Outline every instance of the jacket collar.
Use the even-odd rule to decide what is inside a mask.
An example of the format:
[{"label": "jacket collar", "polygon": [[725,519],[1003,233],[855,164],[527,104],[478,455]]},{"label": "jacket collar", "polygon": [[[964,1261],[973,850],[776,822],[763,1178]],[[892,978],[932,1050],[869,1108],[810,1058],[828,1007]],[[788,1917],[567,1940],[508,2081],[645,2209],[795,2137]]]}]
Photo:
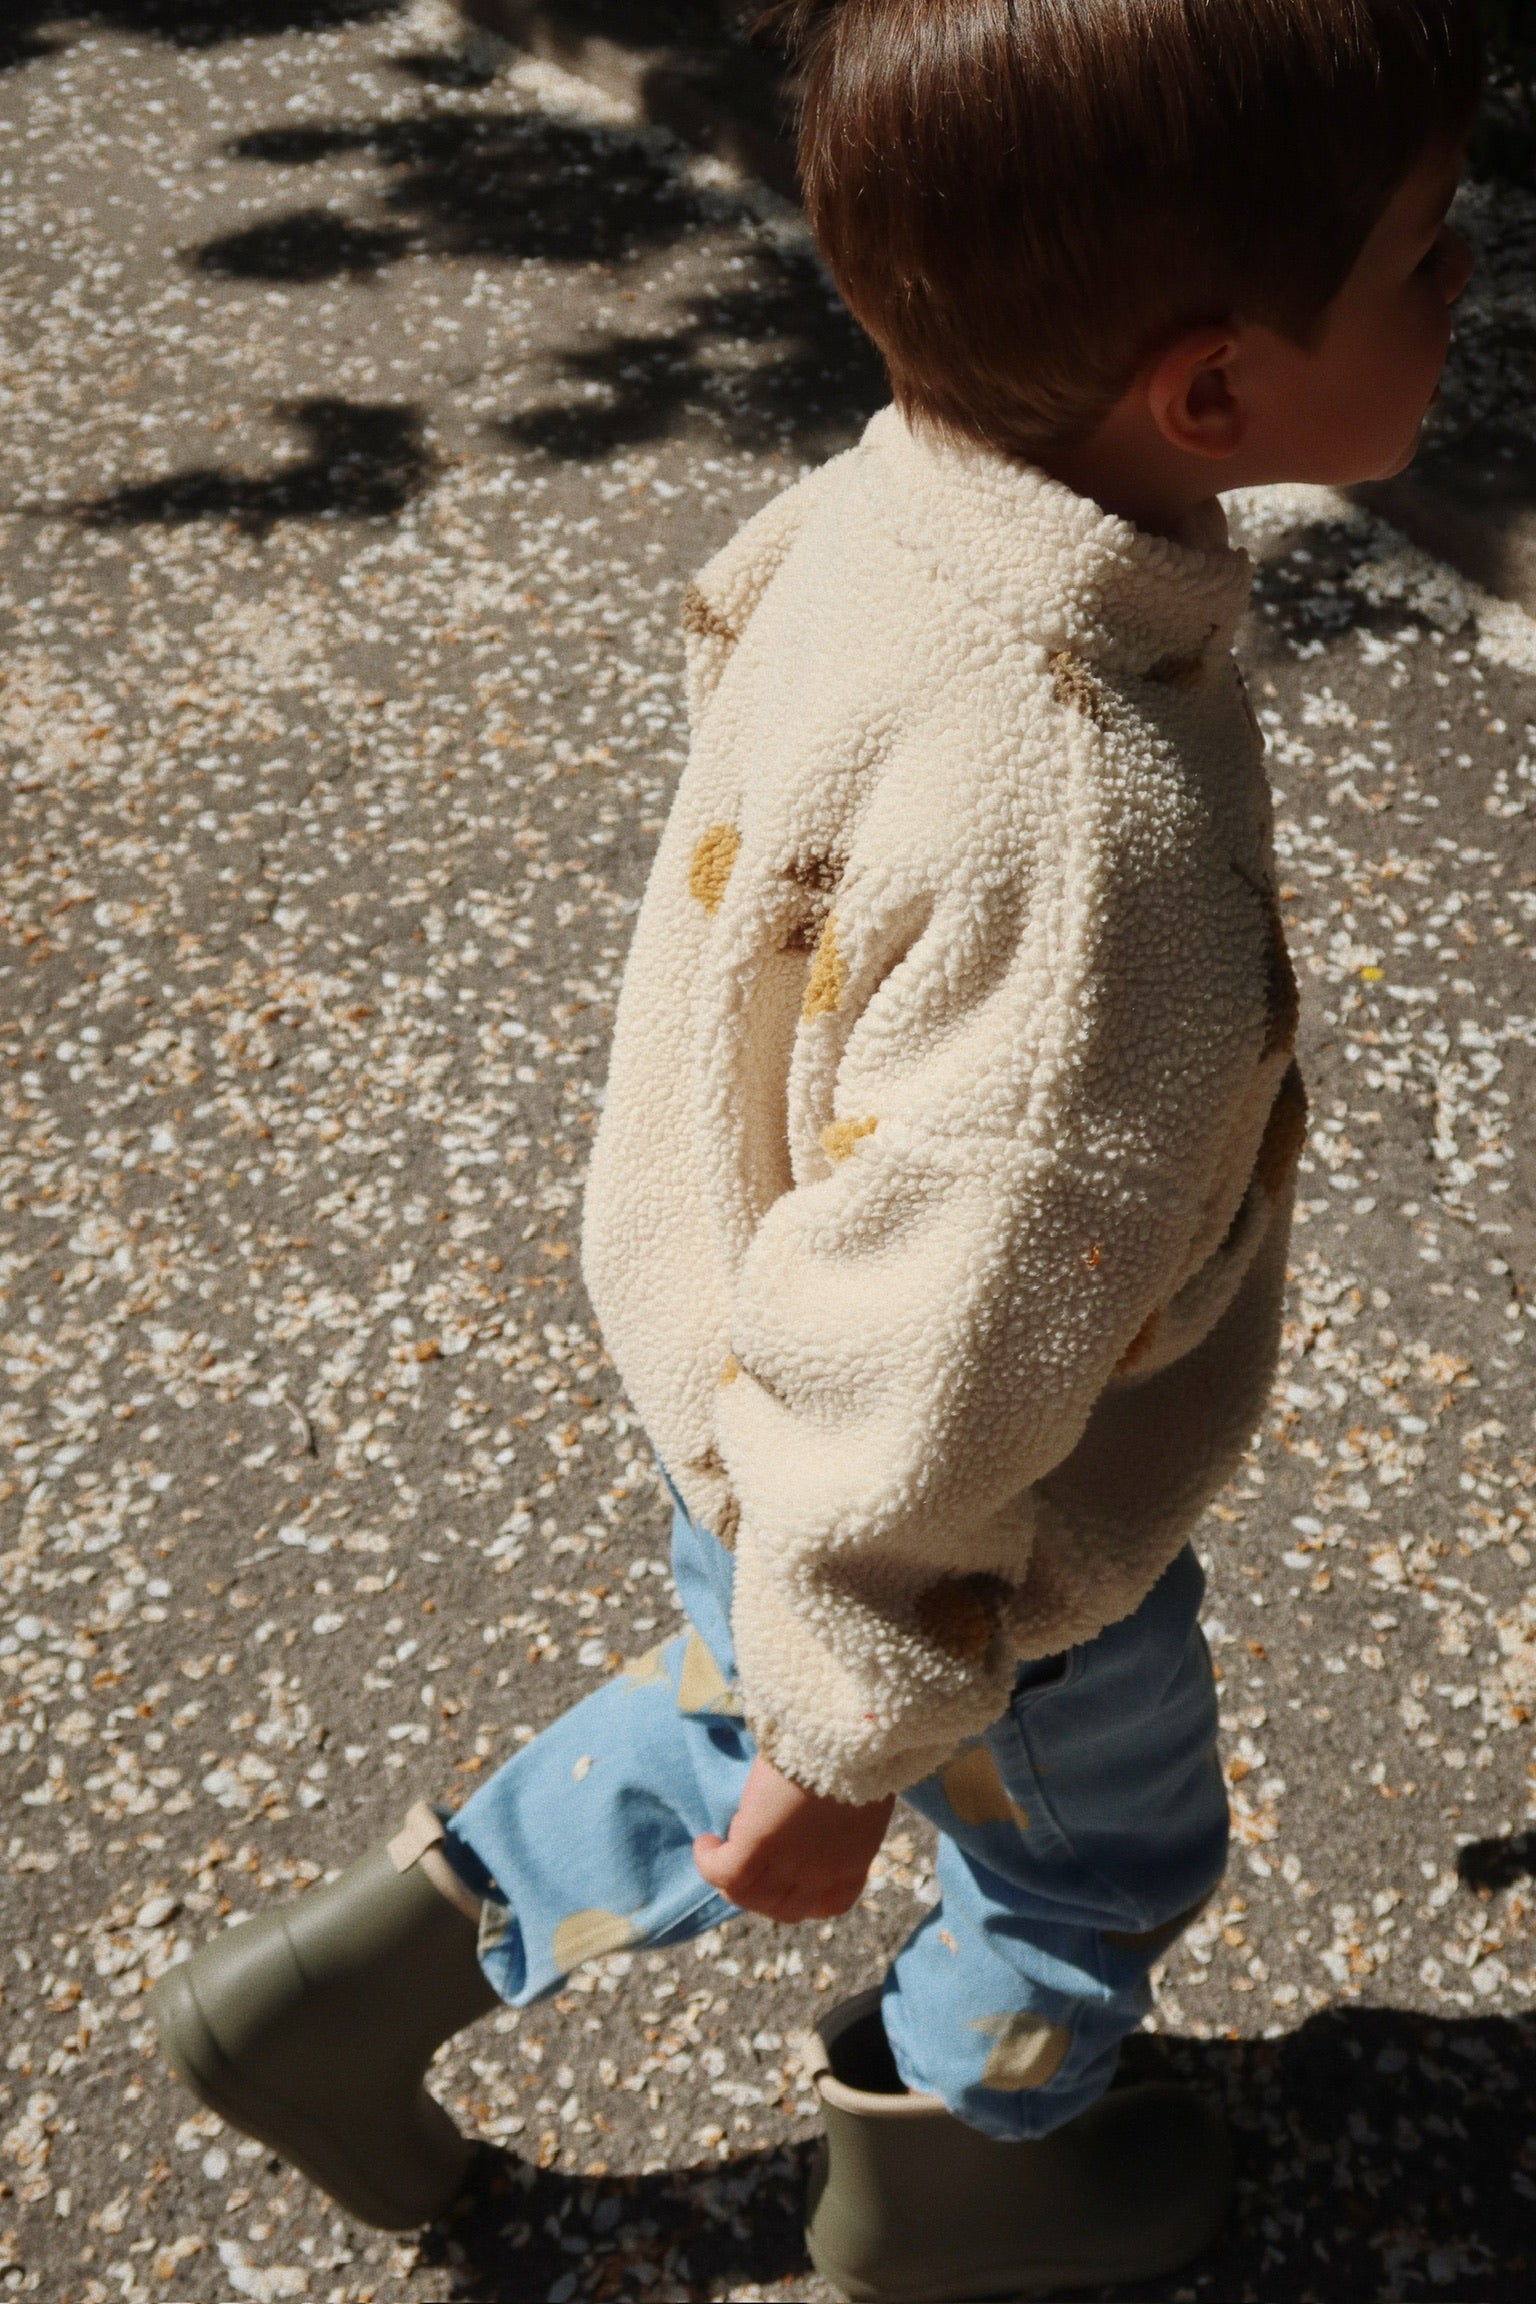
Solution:
[{"label": "jacket collar", "polygon": [[1109,671],[1141,676],[1159,668],[1192,665],[1211,650],[1227,651],[1247,603],[1252,571],[1247,554],[1228,545],[1224,519],[1217,510],[1208,532],[1181,543],[1140,530],[1035,468],[929,428],[911,427],[895,407],[887,407],[873,419],[865,432],[866,466],[881,515],[903,545],[945,583],[1049,652],[1070,651]]}]

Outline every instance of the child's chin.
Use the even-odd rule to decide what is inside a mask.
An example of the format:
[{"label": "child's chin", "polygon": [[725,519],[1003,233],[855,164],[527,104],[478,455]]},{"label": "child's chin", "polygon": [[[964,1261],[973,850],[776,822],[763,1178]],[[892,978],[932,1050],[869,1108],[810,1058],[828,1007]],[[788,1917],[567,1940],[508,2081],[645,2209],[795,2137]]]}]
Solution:
[{"label": "child's chin", "polygon": [[1375,470],[1368,474],[1360,475],[1363,481],[1384,481],[1401,475],[1414,463],[1420,448],[1424,418],[1421,418],[1409,441],[1395,459],[1388,458]]}]

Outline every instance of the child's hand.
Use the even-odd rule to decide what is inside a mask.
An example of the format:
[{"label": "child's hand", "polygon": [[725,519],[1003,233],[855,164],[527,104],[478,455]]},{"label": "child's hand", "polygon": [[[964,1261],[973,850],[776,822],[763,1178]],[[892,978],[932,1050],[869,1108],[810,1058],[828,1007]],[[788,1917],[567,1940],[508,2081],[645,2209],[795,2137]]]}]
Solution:
[{"label": "child's hand", "polygon": [[890,1820],[894,1796],[861,1807],[847,1805],[806,1792],[759,1756],[754,1762],[726,1840],[709,1833],[694,1840],[693,1852],[697,1868],[707,1882],[735,1905],[781,1922],[834,1916],[848,1910],[857,1900]]}]

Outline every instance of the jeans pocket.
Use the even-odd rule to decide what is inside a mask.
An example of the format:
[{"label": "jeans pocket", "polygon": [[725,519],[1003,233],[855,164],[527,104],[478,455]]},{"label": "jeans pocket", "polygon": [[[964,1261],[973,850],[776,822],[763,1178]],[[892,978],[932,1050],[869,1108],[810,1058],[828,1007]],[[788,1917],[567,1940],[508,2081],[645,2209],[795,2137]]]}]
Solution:
[{"label": "jeans pocket", "polygon": [[1071,1675],[1079,1651],[1074,1648],[1055,1654],[1028,1660],[1018,1665],[1010,1706],[1018,1706],[1063,1685]]}]

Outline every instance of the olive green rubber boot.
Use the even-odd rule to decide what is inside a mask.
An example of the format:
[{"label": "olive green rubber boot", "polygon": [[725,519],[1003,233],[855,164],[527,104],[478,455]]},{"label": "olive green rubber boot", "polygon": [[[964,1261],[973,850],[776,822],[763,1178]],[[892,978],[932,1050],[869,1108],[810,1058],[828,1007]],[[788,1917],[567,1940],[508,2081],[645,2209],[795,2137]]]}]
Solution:
[{"label": "olive green rubber boot", "polygon": [[904,2092],[883,2030],[877,1989],[845,2003],[822,2021],[813,2058],[828,2133],[812,2179],[806,2241],[817,2270],[857,2304],[945,2304],[1155,2277],[1185,2264],[1209,2244],[1224,2221],[1232,2189],[1231,2145],[1222,2120],[1186,2090],[1165,2082],[1118,2086],[1062,2128],[1035,2142],[998,2142],[961,2123],[937,2097]]},{"label": "olive green rubber boot", "polygon": [[291,2162],[354,2217],[384,2229],[405,2229],[430,2220],[449,2206],[462,2185],[475,2150],[422,2085],[427,2065],[439,2044],[499,2003],[476,1960],[478,1900],[451,1870],[436,1843],[443,1837],[440,1819],[422,1803],[392,1842],[373,1848],[332,1883],[310,1890],[286,1909],[231,1927],[158,1980],[150,2002],[163,2050],[175,2071],[208,2107]]}]

